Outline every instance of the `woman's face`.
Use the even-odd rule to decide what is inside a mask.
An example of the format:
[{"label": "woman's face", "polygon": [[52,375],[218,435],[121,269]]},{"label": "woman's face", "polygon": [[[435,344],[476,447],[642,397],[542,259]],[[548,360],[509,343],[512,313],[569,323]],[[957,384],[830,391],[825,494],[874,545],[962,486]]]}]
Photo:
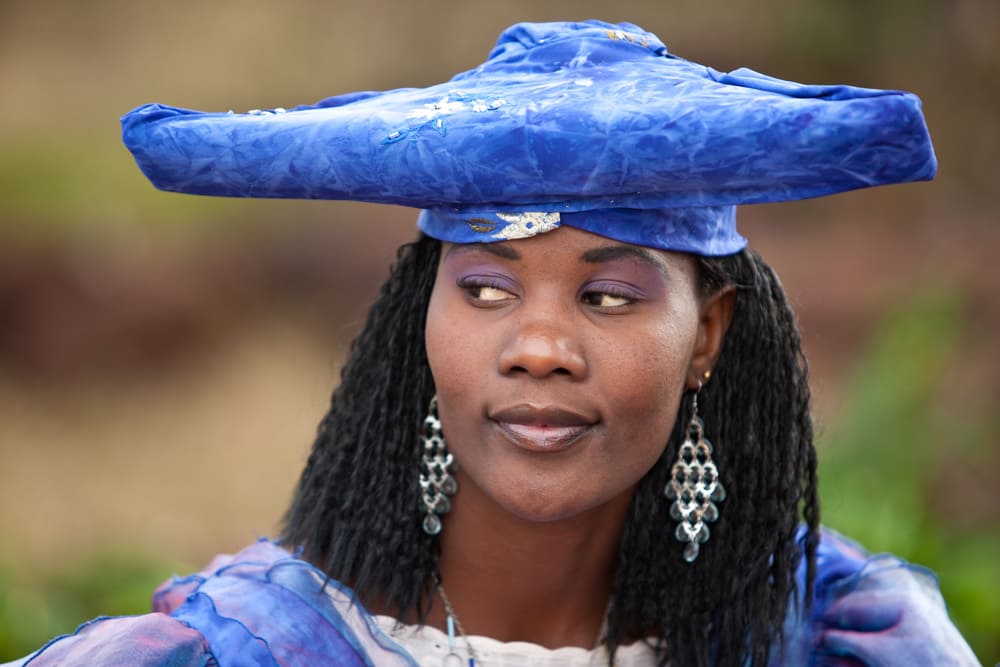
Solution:
[{"label": "woman's face", "polygon": [[444,245],[427,317],[426,345],[446,440],[460,467],[461,494],[479,493],[506,512],[531,521],[552,521],[592,510],[615,500],[627,502],[636,485],[660,456],[670,436],[683,390],[695,386],[714,361],[731,312],[732,298],[729,292],[702,300],[698,292],[696,262],[691,256],[631,246],[566,226],[532,238],[492,244]]}]

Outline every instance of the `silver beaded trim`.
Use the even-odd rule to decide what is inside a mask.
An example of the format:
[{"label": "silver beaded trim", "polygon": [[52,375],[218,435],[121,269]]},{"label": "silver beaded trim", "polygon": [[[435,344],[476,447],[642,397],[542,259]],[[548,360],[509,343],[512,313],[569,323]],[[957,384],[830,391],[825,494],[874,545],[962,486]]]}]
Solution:
[{"label": "silver beaded trim", "polygon": [[446,514],[451,508],[450,497],[457,492],[457,484],[451,473],[457,469],[457,465],[447,448],[437,411],[437,400],[436,395],[431,401],[420,439],[422,444],[422,451],[419,480],[421,492],[421,503],[425,512],[422,524],[423,531],[427,534],[433,536],[441,533],[442,525],[440,515]]}]

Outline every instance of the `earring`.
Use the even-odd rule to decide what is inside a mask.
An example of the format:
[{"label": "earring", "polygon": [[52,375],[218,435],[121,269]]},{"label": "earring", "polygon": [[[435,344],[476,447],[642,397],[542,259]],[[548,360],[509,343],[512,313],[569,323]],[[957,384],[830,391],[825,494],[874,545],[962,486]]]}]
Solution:
[{"label": "earring", "polygon": [[678,451],[678,458],[672,468],[670,479],[665,488],[665,496],[673,501],[670,507],[670,517],[679,522],[675,531],[675,538],[682,543],[686,543],[683,553],[684,560],[689,563],[695,562],[700,550],[700,545],[708,541],[710,532],[707,524],[718,520],[719,511],[715,503],[725,500],[725,491],[718,474],[718,470],[711,457],[712,445],[704,436],[704,425],[697,413],[697,398],[702,386],[701,382],[693,397],[691,418],[687,428],[686,436]]},{"label": "earring", "polygon": [[457,484],[451,472],[458,469],[452,455],[447,450],[437,410],[437,399],[436,394],[431,400],[428,414],[425,419],[420,439],[422,447],[419,481],[421,492],[421,500],[425,514],[422,524],[423,531],[427,534],[433,536],[441,533],[442,523],[439,515],[445,514],[452,508],[449,497],[457,492]]}]

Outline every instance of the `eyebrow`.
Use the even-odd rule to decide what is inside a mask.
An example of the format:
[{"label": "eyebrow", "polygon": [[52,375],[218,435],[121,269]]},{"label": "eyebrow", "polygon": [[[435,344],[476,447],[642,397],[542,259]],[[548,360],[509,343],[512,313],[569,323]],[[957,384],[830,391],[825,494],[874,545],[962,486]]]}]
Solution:
[{"label": "eyebrow", "polygon": [[470,244],[456,244],[448,251],[447,256],[458,253],[477,251],[484,251],[502,258],[512,260],[518,260],[522,259],[522,255],[508,245],[497,243],[474,243]]},{"label": "eyebrow", "polygon": [[583,253],[581,260],[587,263],[595,264],[625,259],[629,259],[646,264],[659,271],[666,279],[670,278],[666,265],[657,255],[643,248],[627,245],[616,245],[614,246],[605,246],[592,249]]},{"label": "eyebrow", "polygon": [[[670,276],[666,266],[662,260],[653,253],[643,248],[627,245],[615,245],[593,248],[583,253],[580,258],[583,262],[590,264],[597,264],[625,259],[637,261],[650,266],[660,272],[669,281]],[[509,245],[498,243],[474,243],[470,244],[454,244],[445,256],[450,256],[456,253],[483,251],[505,259],[517,261],[522,259],[521,254]]]}]

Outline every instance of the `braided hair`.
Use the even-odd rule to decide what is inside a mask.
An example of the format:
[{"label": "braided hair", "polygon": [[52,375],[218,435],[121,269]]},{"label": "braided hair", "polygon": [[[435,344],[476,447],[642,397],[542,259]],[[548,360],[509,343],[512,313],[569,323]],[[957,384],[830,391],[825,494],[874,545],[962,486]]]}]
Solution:
[{"label": "braided hair", "polygon": [[[660,459],[640,482],[631,504],[620,548],[605,639],[612,657],[619,646],[642,637],[653,640],[663,664],[686,665],[765,665],[778,640],[790,599],[796,596],[795,570],[803,556],[807,564],[805,604],[810,605],[818,532],[819,512],[806,365],[796,324],[776,274],[753,252],[748,250],[722,258],[697,258],[702,297],[732,285],[736,290],[734,313],[717,365],[697,400],[706,435],[715,445],[713,456],[728,494],[709,540],[694,563],[684,562],[663,492],[691,413],[692,396],[684,396],[671,438]],[[422,235],[414,243],[403,246],[360,335],[356,337],[283,523],[282,542],[302,548],[303,557],[352,587],[363,600],[376,601],[402,617],[427,618],[438,569],[440,543],[421,529],[422,512],[417,477],[420,460],[419,431],[434,389],[424,346],[425,319],[440,255],[440,242]],[[804,539],[795,539],[804,520]]]}]

